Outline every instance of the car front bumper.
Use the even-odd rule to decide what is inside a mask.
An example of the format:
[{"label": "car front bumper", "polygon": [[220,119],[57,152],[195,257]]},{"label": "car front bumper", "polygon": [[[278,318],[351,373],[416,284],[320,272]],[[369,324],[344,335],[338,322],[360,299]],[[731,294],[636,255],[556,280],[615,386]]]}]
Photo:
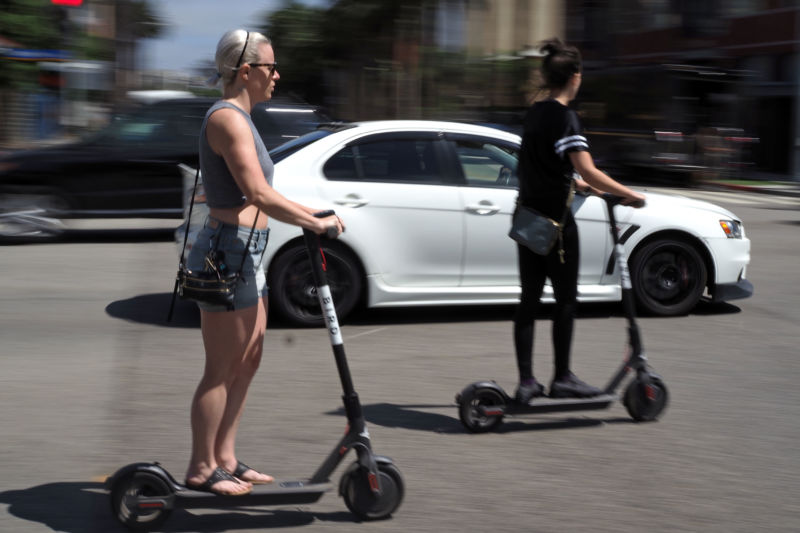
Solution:
[{"label": "car front bumper", "polygon": [[734,283],[726,284],[718,284],[715,288],[712,297],[712,301],[716,302],[727,301],[751,297],[754,291],[754,287],[752,283],[745,279],[742,279]]}]

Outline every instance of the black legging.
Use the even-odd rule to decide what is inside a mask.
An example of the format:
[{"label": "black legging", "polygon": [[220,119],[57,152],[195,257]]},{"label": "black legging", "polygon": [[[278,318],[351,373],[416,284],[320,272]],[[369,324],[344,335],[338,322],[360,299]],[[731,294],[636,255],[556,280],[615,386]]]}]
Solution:
[{"label": "black legging", "polygon": [[521,299],[514,317],[514,340],[520,380],[533,378],[532,366],[534,335],[534,321],[538,308],[546,277],[550,277],[556,302],[553,312],[552,338],[554,351],[555,379],[565,376],[570,370],[570,354],[574,319],[576,311],[577,287],[579,260],[579,243],[577,227],[571,213],[568,213],[563,231],[564,263],[560,262],[558,241],[547,256],[537,255],[522,245],[518,245],[518,252],[521,289]]}]

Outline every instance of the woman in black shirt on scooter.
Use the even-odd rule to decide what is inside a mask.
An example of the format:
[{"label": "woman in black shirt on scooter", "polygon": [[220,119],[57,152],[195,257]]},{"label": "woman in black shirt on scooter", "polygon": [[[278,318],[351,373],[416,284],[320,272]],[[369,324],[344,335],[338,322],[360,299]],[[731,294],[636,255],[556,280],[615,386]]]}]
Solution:
[{"label": "woman in black shirt on scooter", "polygon": [[[514,318],[514,339],[520,382],[515,396],[518,402],[527,403],[533,398],[544,395],[544,386],[535,379],[532,369],[534,321],[546,278],[551,280],[556,303],[554,308],[552,333],[555,367],[549,397],[591,397],[601,394],[602,390],[582,382],[570,370],[570,356],[574,319],[576,311],[579,258],[578,230],[571,212],[566,206],[573,186],[580,191],[597,193],[608,192],[627,198],[626,204],[643,201],[644,196],[615,181],[595,167],[577,114],[567,106],[577,95],[581,82],[581,57],[579,51],[556,38],[544,42],[541,49],[545,55],[542,63],[543,88],[549,91],[549,98],[534,104],[526,114],[519,165],[520,186],[518,203],[535,209],[555,220],[561,220],[565,214],[562,245],[554,246],[547,256],[538,255],[523,245],[517,245],[521,286],[521,299]],[[573,177],[576,172],[581,178]]]}]

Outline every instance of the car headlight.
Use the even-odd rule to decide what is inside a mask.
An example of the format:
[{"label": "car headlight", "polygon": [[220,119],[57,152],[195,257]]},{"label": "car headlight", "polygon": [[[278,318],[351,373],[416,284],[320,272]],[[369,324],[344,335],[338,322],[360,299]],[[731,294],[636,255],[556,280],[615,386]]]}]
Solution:
[{"label": "car headlight", "polygon": [[721,219],[719,223],[723,231],[728,238],[737,239],[742,239],[742,226],[741,222],[734,220],[729,220]]}]

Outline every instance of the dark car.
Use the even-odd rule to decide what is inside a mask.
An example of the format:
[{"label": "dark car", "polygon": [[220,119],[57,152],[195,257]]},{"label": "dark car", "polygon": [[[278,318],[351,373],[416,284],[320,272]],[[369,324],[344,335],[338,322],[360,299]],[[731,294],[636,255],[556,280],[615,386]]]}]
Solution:
[{"label": "dark car", "polygon": [[[34,150],[12,153],[0,159],[0,239],[33,239],[59,234],[65,227],[62,220],[80,218],[183,218],[181,163],[196,168],[198,157],[198,136],[203,117],[215,98],[175,98],[137,107],[133,112],[117,114],[106,129],[78,142]],[[275,100],[255,106],[250,115],[269,150],[330,120],[320,109],[307,105]]]}]

